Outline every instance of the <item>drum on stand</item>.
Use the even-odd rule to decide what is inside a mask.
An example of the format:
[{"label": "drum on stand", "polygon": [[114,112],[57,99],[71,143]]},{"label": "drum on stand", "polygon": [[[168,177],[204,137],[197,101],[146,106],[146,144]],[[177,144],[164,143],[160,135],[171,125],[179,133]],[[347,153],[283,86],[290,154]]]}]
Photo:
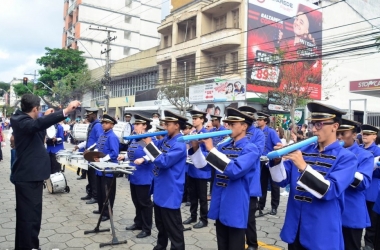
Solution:
[{"label": "drum on stand", "polygon": [[122,137],[129,136],[132,132],[132,125],[128,122],[119,122],[113,126],[113,131],[119,139],[119,142],[123,144],[128,144],[129,140],[124,140],[124,138]]},{"label": "drum on stand", "polygon": [[88,170],[88,162],[85,160],[83,155],[81,154],[74,154],[70,156],[70,165],[73,167],[82,168],[80,169]]},{"label": "drum on stand", "polygon": [[87,139],[87,135],[89,124],[75,124],[72,131],[72,136],[75,140],[80,141],[86,141]]},{"label": "drum on stand", "polygon": [[57,130],[55,126],[54,125],[50,126],[47,130],[46,128],[46,134],[47,138],[52,139],[55,137],[56,137]]},{"label": "drum on stand", "polygon": [[61,150],[56,153],[56,157],[57,161],[62,165],[66,165],[65,166],[71,165],[70,164],[69,160],[71,155],[72,155],[72,152],[65,150]]},{"label": "drum on stand", "polygon": [[58,173],[52,174],[48,180],[46,180],[46,184],[47,188],[50,193],[55,194],[53,193],[65,192],[69,193],[70,191],[70,189],[68,185],[67,187],[67,182],[64,174],[60,172]]}]

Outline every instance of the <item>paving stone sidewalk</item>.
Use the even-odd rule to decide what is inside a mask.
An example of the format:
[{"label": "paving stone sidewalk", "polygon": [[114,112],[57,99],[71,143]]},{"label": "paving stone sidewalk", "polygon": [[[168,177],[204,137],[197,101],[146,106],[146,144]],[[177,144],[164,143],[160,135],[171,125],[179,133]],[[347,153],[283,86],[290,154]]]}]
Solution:
[{"label": "paving stone sidewalk", "polygon": [[[84,235],[84,231],[94,229],[98,218],[92,211],[97,209],[97,205],[88,205],[79,198],[85,195],[85,186],[88,180],[77,180],[76,171],[72,168],[66,168],[65,174],[71,193],[50,194],[46,188],[44,191],[42,225],[39,237],[42,250],[62,249],[99,249],[99,244],[109,242],[112,238],[110,232]],[[128,240],[127,244],[105,247],[100,249],[120,249],[145,250],[152,250],[156,242],[157,232],[154,224],[151,237],[140,239],[136,238],[138,231],[126,231],[125,227],[133,224],[134,212],[134,207],[130,197],[129,184],[127,178],[117,178],[117,189],[114,210],[114,222],[117,236],[119,240]],[[0,164],[0,205],[0,250],[14,249],[15,227],[15,199],[14,186],[9,182],[10,166],[10,153],[9,142],[3,149],[4,160]],[[287,245],[279,239],[279,233],[283,223],[287,197],[282,197],[277,216],[266,216],[257,219],[258,237],[261,245],[260,249],[284,249]],[[217,249],[214,221],[209,220],[208,227],[184,232],[187,250],[196,250],[201,249],[208,250]],[[182,205],[182,220],[187,219],[189,215],[189,207]],[[101,223],[101,228],[110,228],[110,221]],[[65,143],[66,148],[72,147]],[[266,204],[271,204],[269,199]]]}]

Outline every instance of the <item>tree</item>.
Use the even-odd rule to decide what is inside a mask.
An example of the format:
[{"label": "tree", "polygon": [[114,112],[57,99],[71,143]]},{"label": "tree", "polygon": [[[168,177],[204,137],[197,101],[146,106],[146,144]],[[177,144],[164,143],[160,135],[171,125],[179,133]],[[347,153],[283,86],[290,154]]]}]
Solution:
[{"label": "tree", "polygon": [[[100,88],[100,82],[91,79],[84,57],[82,57],[83,52],[71,49],[53,49],[46,47],[46,54],[37,60],[38,64],[45,67],[39,71],[40,76],[38,84],[28,84],[28,88],[22,84],[13,85],[17,96],[21,96],[26,93],[32,92],[37,95],[40,96],[49,107],[56,107],[67,104],[71,100],[76,99],[80,100],[86,92]],[[53,89],[53,94],[49,88]],[[45,85],[49,87],[48,89]]]},{"label": "tree", "polygon": [[0,94],[2,97],[4,93],[9,91],[10,87],[10,85],[11,84],[7,83],[0,81]]}]

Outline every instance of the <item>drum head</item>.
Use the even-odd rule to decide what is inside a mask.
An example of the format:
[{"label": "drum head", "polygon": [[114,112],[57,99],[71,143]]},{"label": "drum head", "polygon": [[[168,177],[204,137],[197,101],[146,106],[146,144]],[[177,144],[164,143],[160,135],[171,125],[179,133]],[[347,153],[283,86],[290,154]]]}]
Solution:
[{"label": "drum head", "polygon": [[56,129],[54,125],[50,126],[47,130],[46,128],[46,134],[49,139],[51,139],[55,137],[56,135]]}]

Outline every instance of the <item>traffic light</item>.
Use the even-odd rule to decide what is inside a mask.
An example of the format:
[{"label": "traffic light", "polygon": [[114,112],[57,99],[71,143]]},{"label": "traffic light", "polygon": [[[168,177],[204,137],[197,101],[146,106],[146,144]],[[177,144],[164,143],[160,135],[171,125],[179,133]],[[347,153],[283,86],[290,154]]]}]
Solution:
[{"label": "traffic light", "polygon": [[26,78],[25,76],[23,79],[23,84],[27,86],[28,80],[27,76]]}]

